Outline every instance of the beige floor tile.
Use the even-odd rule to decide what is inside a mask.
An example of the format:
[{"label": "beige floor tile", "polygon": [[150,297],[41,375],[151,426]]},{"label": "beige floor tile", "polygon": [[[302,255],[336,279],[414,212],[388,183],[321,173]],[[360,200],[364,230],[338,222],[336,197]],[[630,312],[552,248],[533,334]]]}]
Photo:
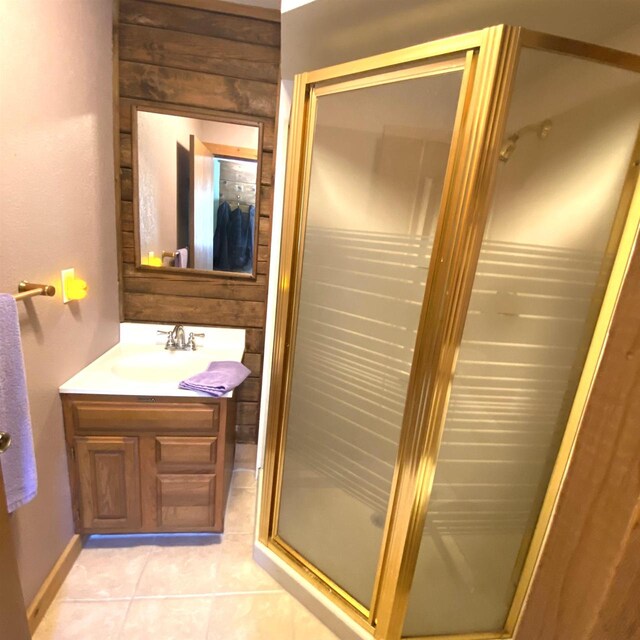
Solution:
[{"label": "beige floor tile", "polygon": [[34,640],[119,640],[121,631],[130,602],[126,600],[118,600],[83,602],[65,602],[55,601],[45,616],[34,636]]},{"label": "beige floor tile", "polygon": [[257,449],[257,445],[253,444],[236,444],[234,468],[237,469],[255,469],[256,465]]},{"label": "beige floor tile", "polygon": [[217,596],[214,600],[212,607],[207,640],[293,640],[293,624],[290,597],[285,593],[280,594],[254,594]]},{"label": "beige floor tile", "polygon": [[[125,598],[133,596],[137,584],[152,548],[153,537],[146,537],[137,541],[129,536],[122,539],[111,539],[107,542],[102,539],[94,540],[90,538],[63,584],[58,594],[59,600],[71,600]],[[126,544],[135,546],[123,546]]]},{"label": "beige floor tile", "polygon": [[256,479],[255,470],[251,469],[235,469],[232,475],[231,489],[235,489],[248,488],[255,489],[256,485]]},{"label": "beige floor tile", "polygon": [[217,593],[253,592],[262,591],[282,591],[281,586],[253,560],[252,554],[253,548],[253,534],[225,534],[217,573],[216,586]]},{"label": "beige floor tile", "polygon": [[174,539],[169,537],[159,540],[159,544],[150,553],[135,592],[136,596],[198,595],[214,593],[218,565],[221,554],[221,538],[212,536],[199,537],[184,540],[180,537]]},{"label": "beige floor tile", "polygon": [[205,640],[207,636],[207,631],[211,606],[211,597],[189,597],[185,598],[166,598],[134,599],[131,603],[124,625],[122,633],[122,640]]},{"label": "beige floor tile", "polygon": [[224,528],[225,534],[230,533],[253,533],[255,528],[256,490],[255,488],[230,489],[229,498],[226,510]]},{"label": "beige floor tile", "polygon": [[291,597],[292,602],[291,605],[293,616],[293,640],[340,640],[337,636],[317,619],[314,615],[295,599]]}]

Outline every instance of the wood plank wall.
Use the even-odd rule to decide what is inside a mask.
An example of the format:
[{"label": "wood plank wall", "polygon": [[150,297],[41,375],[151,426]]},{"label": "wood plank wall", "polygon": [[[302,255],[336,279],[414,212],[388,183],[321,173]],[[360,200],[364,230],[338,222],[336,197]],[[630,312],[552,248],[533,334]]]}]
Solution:
[{"label": "wood plank wall", "polygon": [[587,406],[571,461],[558,500],[551,527],[534,576],[532,587],[514,640],[638,640],[640,636],[640,608],[637,601],[640,583],[640,245],[637,244],[612,323],[608,340]]},{"label": "wood plank wall", "polygon": [[[118,48],[119,106],[115,124],[119,132],[119,190],[120,278],[122,317],[124,321],[159,322],[246,328],[247,332],[245,363],[253,373],[238,390],[237,436],[240,442],[256,442],[261,384],[271,227],[273,167],[280,53],[280,31],[279,12],[212,0],[120,0],[118,22],[113,44]],[[259,213],[257,278],[253,280],[189,275],[150,274],[136,271],[134,260],[131,108],[133,104],[195,110],[204,115],[243,115],[263,123],[263,146]]]}]

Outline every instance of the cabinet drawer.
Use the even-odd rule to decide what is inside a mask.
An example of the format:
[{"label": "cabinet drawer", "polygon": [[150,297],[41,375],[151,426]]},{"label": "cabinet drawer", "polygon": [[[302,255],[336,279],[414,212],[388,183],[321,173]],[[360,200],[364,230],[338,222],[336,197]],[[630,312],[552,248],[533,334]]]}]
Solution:
[{"label": "cabinet drawer", "polygon": [[161,529],[184,530],[213,527],[215,523],[215,474],[171,475],[165,474],[157,476],[157,487],[158,525]]},{"label": "cabinet drawer", "polygon": [[217,437],[189,437],[185,436],[173,437],[156,437],[156,462],[159,469],[170,469],[179,467],[180,469],[193,468],[215,469],[217,450]]},{"label": "cabinet drawer", "polygon": [[76,433],[151,433],[166,432],[177,433],[186,432],[191,433],[218,434],[220,408],[219,404],[141,403],[81,401],[74,401],[73,408]]}]

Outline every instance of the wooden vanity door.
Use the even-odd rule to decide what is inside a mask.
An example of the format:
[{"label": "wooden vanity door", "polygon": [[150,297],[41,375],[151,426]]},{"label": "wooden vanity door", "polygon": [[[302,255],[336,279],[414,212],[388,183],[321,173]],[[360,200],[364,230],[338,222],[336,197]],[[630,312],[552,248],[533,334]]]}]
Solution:
[{"label": "wooden vanity door", "polygon": [[75,437],[81,506],[80,511],[80,525],[83,530],[120,531],[133,529],[141,526],[140,481],[138,446],[138,437]]}]

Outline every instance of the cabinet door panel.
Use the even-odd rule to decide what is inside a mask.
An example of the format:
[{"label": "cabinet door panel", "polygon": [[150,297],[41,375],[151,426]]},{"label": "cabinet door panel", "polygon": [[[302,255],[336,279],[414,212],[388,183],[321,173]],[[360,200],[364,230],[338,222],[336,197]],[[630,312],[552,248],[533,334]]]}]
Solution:
[{"label": "cabinet door panel", "polygon": [[140,526],[139,458],[137,437],[76,437],[75,441],[78,468],[80,492],[81,524],[83,529],[114,530],[130,529]]},{"label": "cabinet door panel", "polygon": [[190,475],[186,474],[172,475],[158,475],[157,482],[158,524],[163,529],[169,528],[176,529],[189,529],[210,528],[215,525],[215,475],[201,474]]}]

